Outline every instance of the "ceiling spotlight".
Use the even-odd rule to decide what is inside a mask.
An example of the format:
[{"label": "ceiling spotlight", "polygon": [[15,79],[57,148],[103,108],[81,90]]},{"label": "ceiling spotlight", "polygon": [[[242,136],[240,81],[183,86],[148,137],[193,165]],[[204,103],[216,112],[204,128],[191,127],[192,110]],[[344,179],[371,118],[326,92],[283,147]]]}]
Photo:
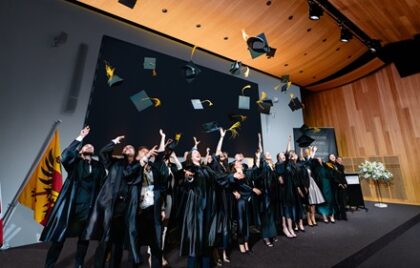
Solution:
[{"label": "ceiling spotlight", "polygon": [[352,40],[352,34],[349,29],[348,29],[343,26],[341,26],[340,39],[341,42],[345,42],[345,43],[350,41],[351,38]]},{"label": "ceiling spotlight", "polygon": [[380,42],[377,40],[373,40],[369,42],[368,45],[369,50],[374,53],[378,51],[378,50],[381,46]]},{"label": "ceiling spotlight", "polygon": [[308,0],[309,12],[309,19],[314,20],[319,20],[320,18],[323,14],[323,9],[315,2],[311,0]]}]

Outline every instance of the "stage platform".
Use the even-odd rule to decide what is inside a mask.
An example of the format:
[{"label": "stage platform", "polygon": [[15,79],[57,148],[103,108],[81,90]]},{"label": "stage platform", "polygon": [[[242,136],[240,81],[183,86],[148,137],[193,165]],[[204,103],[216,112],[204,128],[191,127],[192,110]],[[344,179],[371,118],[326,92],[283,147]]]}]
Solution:
[{"label": "stage platform", "polygon": [[[231,264],[223,264],[223,267],[239,268],[252,267],[308,267],[312,268],[325,267],[420,267],[420,256],[418,249],[420,242],[420,206],[389,204],[388,208],[377,208],[370,202],[366,202],[367,210],[360,209],[353,212],[348,212],[348,221],[338,221],[334,224],[325,224],[320,220],[317,227],[306,227],[306,232],[298,232],[298,238],[290,239],[281,235],[273,248],[267,248],[259,238],[252,246],[253,253],[249,255],[241,255],[236,246],[231,250]],[[49,244],[36,244],[0,251],[0,268],[15,268],[28,267],[32,268],[43,267],[44,260],[48,249]],[[56,267],[61,268],[74,267],[73,261],[75,252],[76,240],[68,238]],[[186,267],[186,258],[178,256],[178,250],[174,249],[167,256],[172,268]],[[94,251],[96,246],[96,242],[91,242],[86,259],[86,267],[92,267]],[[130,267],[126,253],[121,267]],[[148,267],[144,263],[141,267]]]}]

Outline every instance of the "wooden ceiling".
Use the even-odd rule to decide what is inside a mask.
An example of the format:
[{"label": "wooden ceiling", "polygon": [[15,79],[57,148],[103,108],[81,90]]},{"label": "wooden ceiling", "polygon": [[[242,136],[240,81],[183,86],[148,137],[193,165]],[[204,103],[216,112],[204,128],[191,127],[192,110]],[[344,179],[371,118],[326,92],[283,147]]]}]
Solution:
[{"label": "wooden ceiling", "polygon": [[[335,21],[325,13],[319,21],[312,21],[308,19],[308,5],[306,0],[277,0],[273,1],[257,0],[181,0],[174,1],[162,0],[138,0],[133,10],[121,4],[116,0],[77,0],[77,1],[104,12],[183,41],[233,60],[240,60],[246,65],[278,77],[288,74],[294,83],[304,87],[318,81],[335,73],[351,63],[369,49],[357,39],[353,38],[349,43],[343,43],[339,41],[340,30]],[[357,25],[364,26],[363,21],[375,21],[375,25],[367,28],[367,32],[374,38],[382,34],[378,29],[382,19],[378,14],[382,0],[367,1],[363,0],[332,0],[333,4],[351,19],[354,17]],[[249,36],[256,36],[264,31],[270,46],[277,49],[276,56],[270,59],[264,56],[252,60],[241,32],[243,28]],[[362,6],[370,2],[375,2],[360,14],[352,9],[363,10]],[[402,36],[395,36],[383,37],[378,39],[393,41]],[[406,5],[417,6],[415,1],[406,0]],[[398,6],[394,1],[386,0],[394,6]],[[416,32],[418,24],[413,24]],[[377,16],[376,20],[370,16]],[[394,28],[395,23],[390,21]],[[318,86],[317,90],[324,88]]]},{"label": "wooden ceiling", "polygon": [[360,28],[373,39],[380,40],[382,45],[390,43],[413,38],[413,36],[420,33],[420,0],[355,0],[329,0],[330,3],[340,10],[343,14]]}]

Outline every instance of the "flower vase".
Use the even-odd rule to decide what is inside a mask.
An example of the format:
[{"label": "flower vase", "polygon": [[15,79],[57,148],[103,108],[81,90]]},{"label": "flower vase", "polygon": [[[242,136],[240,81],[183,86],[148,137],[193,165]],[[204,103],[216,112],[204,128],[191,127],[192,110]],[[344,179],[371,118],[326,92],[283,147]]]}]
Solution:
[{"label": "flower vase", "polygon": [[388,206],[388,205],[382,202],[382,197],[380,187],[379,180],[374,180],[376,190],[376,194],[378,199],[378,203],[375,203],[374,206],[380,208],[387,208]]}]

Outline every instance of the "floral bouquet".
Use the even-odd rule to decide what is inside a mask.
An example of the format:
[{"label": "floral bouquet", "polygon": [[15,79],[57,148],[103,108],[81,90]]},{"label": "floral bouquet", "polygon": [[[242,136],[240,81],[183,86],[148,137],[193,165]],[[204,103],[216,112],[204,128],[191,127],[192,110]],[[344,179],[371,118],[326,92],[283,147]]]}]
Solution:
[{"label": "floral bouquet", "polygon": [[375,161],[371,162],[367,160],[366,159],[363,163],[358,166],[360,176],[365,179],[371,179],[375,181],[379,181],[381,180],[385,182],[389,182],[392,178],[393,174],[387,170],[386,169],[383,163]]}]

